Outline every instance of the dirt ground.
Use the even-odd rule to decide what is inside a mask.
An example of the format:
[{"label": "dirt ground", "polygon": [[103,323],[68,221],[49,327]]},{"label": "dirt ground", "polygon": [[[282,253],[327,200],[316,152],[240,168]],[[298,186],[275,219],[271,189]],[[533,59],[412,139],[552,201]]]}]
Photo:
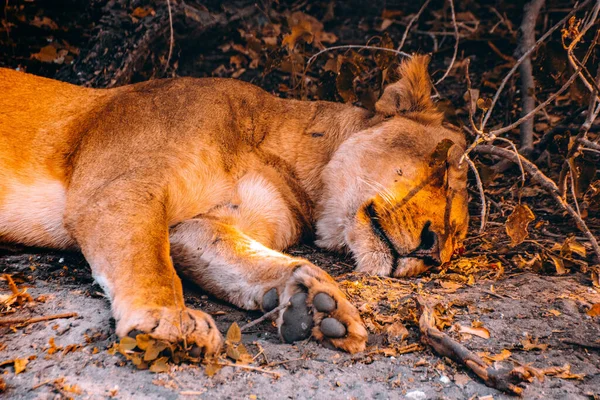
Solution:
[{"label": "dirt ground", "polygon": [[[0,327],[0,362],[16,358],[30,358],[24,371],[16,375],[9,365],[0,370],[7,385],[6,398],[39,399],[61,397],[141,399],[146,398],[217,398],[302,399],[317,398],[350,399],[354,398],[463,399],[491,395],[495,400],[510,397],[482,384],[478,378],[450,361],[444,361],[426,349],[407,354],[388,356],[376,353],[383,343],[382,335],[372,333],[367,351],[354,356],[327,349],[312,341],[289,345],[280,343],[273,325],[267,321],[244,332],[242,341],[254,356],[264,349],[252,365],[262,371],[250,371],[235,367],[224,367],[212,377],[207,377],[203,366],[189,365],[174,366],[166,373],[139,371],[119,354],[111,355],[108,350],[116,340],[108,302],[92,279],[89,268],[81,256],[67,253],[26,252],[6,252],[0,259],[0,272],[11,274],[37,300],[10,317],[30,317],[75,312],[79,317],[31,324],[21,328]],[[584,312],[591,304],[600,302],[600,293],[585,283],[585,276],[578,274],[559,277],[544,276],[528,272],[506,273],[498,280],[480,279],[472,286],[448,289],[429,276],[410,280],[387,280],[400,291],[417,287],[422,296],[454,305],[454,322],[467,326],[477,319],[490,331],[490,339],[463,337],[463,344],[474,351],[498,354],[507,348],[512,354],[504,363],[526,364],[537,368],[570,365],[572,374],[582,374],[581,380],[550,377],[529,384],[524,392],[524,399],[586,399],[600,397],[600,325]],[[223,334],[234,320],[240,324],[258,318],[260,314],[241,311],[210,298],[188,285],[186,298],[188,305],[211,312]],[[344,282],[344,277],[351,278],[349,265],[338,257],[304,246],[291,251],[306,256],[339,278],[344,287],[356,285],[355,280]],[[522,341],[529,336],[545,350],[536,349],[525,351]],[[409,324],[408,343],[419,342],[419,335],[416,326]],[[371,288],[367,283],[363,290],[367,294]],[[53,337],[55,346],[48,344]]]}]

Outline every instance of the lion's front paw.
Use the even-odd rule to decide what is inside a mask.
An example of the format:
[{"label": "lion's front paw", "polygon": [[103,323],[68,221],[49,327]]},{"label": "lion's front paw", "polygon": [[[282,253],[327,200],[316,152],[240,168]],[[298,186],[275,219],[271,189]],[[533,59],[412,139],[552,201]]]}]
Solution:
[{"label": "lion's front paw", "polygon": [[366,349],[367,333],[358,311],[346,298],[337,286],[336,282],[323,271],[312,265],[298,267],[282,292],[281,301],[285,303],[290,302],[289,306],[280,313],[278,324],[281,337],[288,343],[306,339],[312,334],[315,339],[328,342],[340,349],[353,353]]},{"label": "lion's front paw", "polygon": [[129,336],[133,337],[141,333],[149,334],[154,339],[163,340],[173,343],[184,342],[192,348],[193,353],[202,354],[208,356],[218,353],[221,347],[223,339],[211,316],[201,311],[183,308],[154,307],[156,308],[146,308],[130,311],[117,322],[117,333],[119,337]]}]

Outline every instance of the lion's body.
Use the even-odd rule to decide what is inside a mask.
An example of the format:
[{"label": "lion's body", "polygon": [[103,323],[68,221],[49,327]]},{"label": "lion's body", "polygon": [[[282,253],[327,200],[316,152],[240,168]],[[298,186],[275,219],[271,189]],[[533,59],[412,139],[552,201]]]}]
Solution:
[{"label": "lion's body", "polygon": [[[180,266],[180,271],[214,294],[246,309],[264,308],[263,295],[273,287],[282,302],[303,287],[308,289],[309,302],[317,292],[325,292],[336,300],[338,308],[329,315],[343,322],[347,330],[345,338],[329,338],[334,345],[353,352],[363,348],[366,335],[357,313],[324,272],[306,262],[279,253],[319,226],[321,244],[329,248],[343,248],[339,241],[353,242],[364,224],[351,231],[338,232],[340,224],[352,216],[361,225],[361,205],[353,197],[352,186],[369,168],[385,169],[390,160],[374,155],[366,164],[351,155],[353,151],[371,152],[376,146],[364,140],[353,147],[347,143],[358,142],[358,134],[369,130],[374,143],[385,138],[384,116],[347,105],[279,99],[250,84],[226,79],[180,79],[153,81],[109,90],[88,89],[0,68],[0,240],[35,246],[82,250],[96,278],[110,296],[120,336],[136,328],[173,341],[180,337],[186,321],[172,322],[183,305],[180,281],[175,277],[170,254]],[[412,152],[411,157],[425,157],[435,150],[435,144],[445,137],[459,138],[440,127],[434,112],[428,118],[394,118],[394,129],[407,132],[404,138],[386,145]],[[208,315],[188,309],[187,336],[210,353],[217,348],[221,338]],[[408,161],[399,161],[407,184],[424,173],[424,169]],[[416,217],[404,224],[414,226],[416,241],[424,225]],[[371,209],[390,197],[375,191]],[[429,192],[420,200],[447,204]],[[356,202],[356,218],[341,210]],[[343,146],[350,147],[347,157],[336,160]],[[450,225],[442,219],[433,222],[435,229],[444,224],[444,233]],[[434,137],[423,144],[418,141],[418,134]],[[314,312],[316,324],[328,314]],[[437,245],[437,254],[443,254],[445,242]],[[313,335],[322,340],[323,334],[315,327]],[[389,232],[395,230],[382,220],[381,225]],[[394,273],[394,264],[382,273]]]},{"label": "lion's body", "polygon": [[[287,232],[272,231],[266,244],[281,250],[296,242],[302,230],[309,228],[315,199],[319,190],[318,175],[329,155],[315,154],[325,150],[331,153],[336,146],[313,137],[309,131],[319,103],[283,101],[241,81],[214,79],[187,79],[155,81],[112,90],[92,90],[0,68],[0,155],[0,241],[13,241],[33,246],[64,248],[75,246],[76,242],[64,225],[67,194],[73,174],[77,174],[79,155],[91,156],[87,167],[96,177],[87,176],[85,184],[91,190],[125,171],[141,168],[154,177],[158,191],[165,191],[168,222],[171,226],[220,206],[235,203],[235,197],[255,189],[261,192],[255,200],[265,202],[254,207],[269,215],[260,216],[273,221],[275,231],[283,226]],[[363,113],[340,105],[321,103],[346,114]],[[258,221],[247,221],[249,227]],[[303,149],[306,154],[298,154],[298,149]],[[285,118],[268,118],[274,115]]]}]

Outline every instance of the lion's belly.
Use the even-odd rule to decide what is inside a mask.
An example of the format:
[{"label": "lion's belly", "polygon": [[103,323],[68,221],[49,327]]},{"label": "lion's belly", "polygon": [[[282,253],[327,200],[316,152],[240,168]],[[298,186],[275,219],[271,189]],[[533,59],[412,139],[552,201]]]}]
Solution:
[{"label": "lion's belly", "polygon": [[15,181],[2,182],[2,192],[0,196],[0,242],[12,242],[32,246],[36,246],[64,249],[74,246],[74,241],[65,228],[63,222],[66,198],[66,191],[64,185],[59,181],[47,179],[39,179],[30,183]]}]

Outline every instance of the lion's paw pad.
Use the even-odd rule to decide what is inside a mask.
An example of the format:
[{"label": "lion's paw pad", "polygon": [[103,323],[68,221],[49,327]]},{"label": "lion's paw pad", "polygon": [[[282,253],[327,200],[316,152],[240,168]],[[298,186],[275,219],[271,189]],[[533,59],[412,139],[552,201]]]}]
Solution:
[{"label": "lion's paw pad", "polygon": [[278,293],[276,288],[272,288],[271,290],[267,291],[264,295],[262,299],[262,306],[264,311],[267,312],[274,310],[275,308],[279,306],[279,298]]},{"label": "lion's paw pad", "polygon": [[341,338],[345,336],[347,331],[345,326],[341,322],[334,318],[324,318],[320,325],[320,329],[323,334],[324,335],[330,338]]},{"label": "lion's paw pad", "polygon": [[336,307],[336,303],[334,299],[329,295],[323,292],[322,292],[315,295],[313,300],[313,304],[316,309],[320,312],[327,313],[334,311]]},{"label": "lion's paw pad", "polygon": [[313,325],[313,319],[306,301],[308,296],[307,293],[302,292],[294,295],[290,300],[290,306],[285,311],[283,315],[283,323],[281,327],[281,334],[285,342],[290,343],[297,341],[303,340],[309,337],[311,333]]}]

